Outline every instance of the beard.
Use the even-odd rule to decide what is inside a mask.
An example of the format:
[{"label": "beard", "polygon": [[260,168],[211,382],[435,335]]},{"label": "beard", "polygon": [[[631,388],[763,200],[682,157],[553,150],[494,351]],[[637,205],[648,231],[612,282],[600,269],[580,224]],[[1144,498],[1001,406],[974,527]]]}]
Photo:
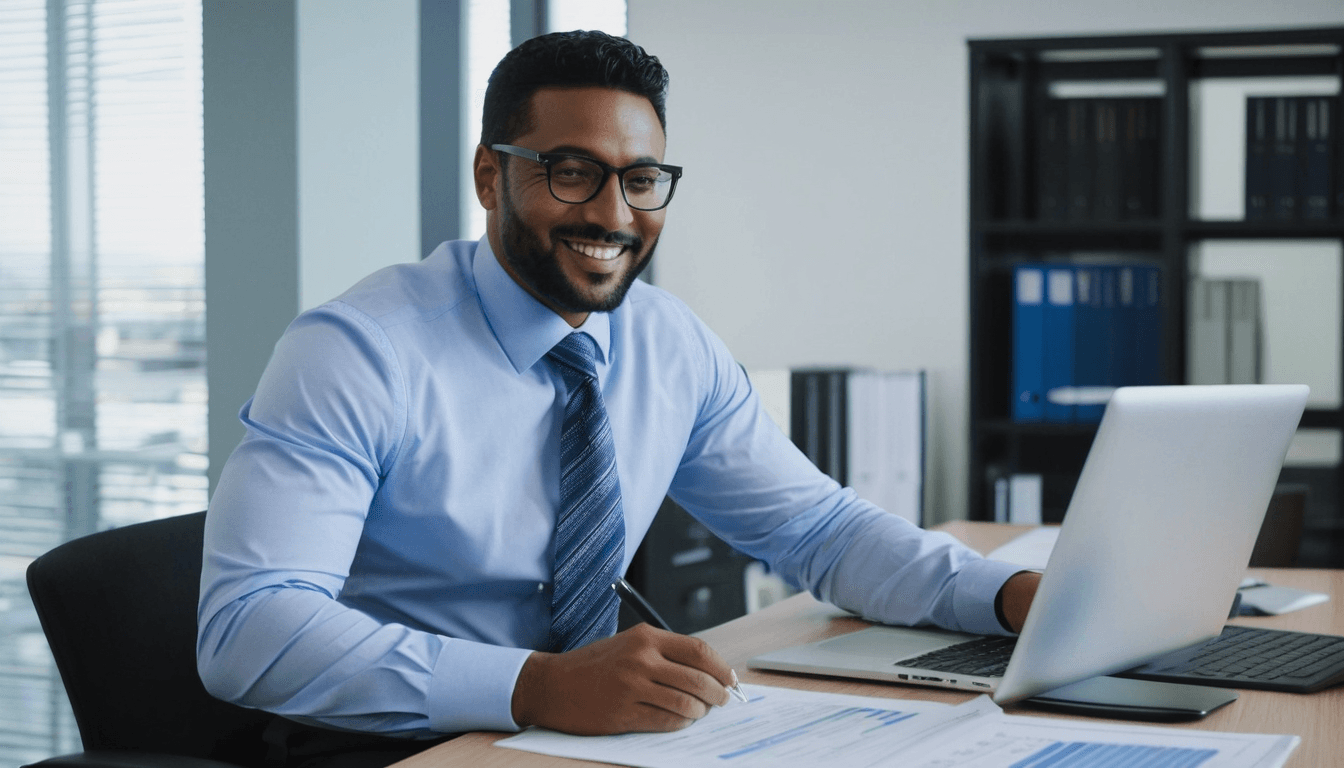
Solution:
[{"label": "beard", "polygon": [[[555,227],[549,231],[551,247],[547,250],[538,234],[517,215],[506,180],[501,202],[501,238],[504,258],[519,278],[536,294],[563,311],[577,313],[610,312],[619,306],[635,280],[649,265],[657,244],[656,238],[644,253],[644,238],[621,232],[608,231],[596,225]],[[584,274],[585,286],[576,285],[562,270],[557,252],[563,237],[602,242],[625,246],[635,259],[624,271],[610,274]]]}]

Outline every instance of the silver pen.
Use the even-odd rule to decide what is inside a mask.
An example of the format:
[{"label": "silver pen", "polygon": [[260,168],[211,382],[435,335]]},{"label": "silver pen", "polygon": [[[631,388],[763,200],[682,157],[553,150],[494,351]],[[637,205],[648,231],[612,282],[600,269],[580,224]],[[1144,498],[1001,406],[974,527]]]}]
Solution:
[{"label": "silver pen", "polygon": [[737,699],[744,703],[748,702],[748,698],[741,686],[736,674],[735,670],[730,670],[731,672],[733,685],[727,689]]}]

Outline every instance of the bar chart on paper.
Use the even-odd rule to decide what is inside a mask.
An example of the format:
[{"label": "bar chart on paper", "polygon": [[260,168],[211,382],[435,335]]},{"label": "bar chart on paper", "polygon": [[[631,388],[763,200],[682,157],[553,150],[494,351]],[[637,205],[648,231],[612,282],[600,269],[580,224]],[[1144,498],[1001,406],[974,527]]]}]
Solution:
[{"label": "bar chart on paper", "polygon": [[552,755],[655,768],[683,768],[690,765],[723,765],[741,768],[790,768],[794,766],[837,766],[878,764],[923,738],[930,724],[936,730],[954,710],[945,704],[912,700],[894,700],[797,691],[754,685],[746,687],[749,701],[716,708],[692,727],[670,733],[637,733],[598,737],[578,737],[535,729],[496,743],[500,746]]},{"label": "bar chart on paper", "polygon": [[960,732],[961,738],[944,738],[941,745],[922,755],[925,759],[911,762],[919,768],[1090,768],[1094,766],[1123,766],[1129,768],[1268,768],[1282,765],[1301,740],[1291,735],[1243,734],[1098,721],[1053,719],[998,714]]},{"label": "bar chart on paper", "polygon": [[1104,765],[1124,766],[1128,768],[1197,768],[1218,754],[1217,749],[1097,743],[1093,742],[1063,742],[1057,741],[1013,764],[1011,768],[1067,768]]},{"label": "bar chart on paper", "polygon": [[818,760],[830,757],[831,745],[835,743],[852,743],[857,740],[868,738],[880,730],[916,717],[914,712],[882,709],[873,707],[842,707],[815,717],[805,715],[802,719],[781,729],[777,724],[769,725],[756,715],[745,715],[732,722],[719,726],[718,730],[724,735],[729,731],[758,731],[763,725],[769,730],[759,738],[748,737],[747,741],[725,751],[711,749],[700,757],[729,761],[749,756],[768,757],[774,751],[776,759],[782,758],[785,750],[794,758],[798,757],[797,750],[815,749]]},{"label": "bar chart on paper", "polygon": [[812,768],[818,765],[861,768],[898,764],[906,768],[1076,768],[1102,766],[1133,768],[1271,768],[1282,765],[1301,740],[1296,736],[1213,732],[1094,721],[1077,721],[1006,715],[985,695],[954,706],[913,699],[897,700],[785,689],[754,684],[747,687],[748,702],[731,702],[681,731],[584,737],[533,729],[495,743],[499,747],[648,768],[684,768],[689,765],[718,765],[736,768]]}]

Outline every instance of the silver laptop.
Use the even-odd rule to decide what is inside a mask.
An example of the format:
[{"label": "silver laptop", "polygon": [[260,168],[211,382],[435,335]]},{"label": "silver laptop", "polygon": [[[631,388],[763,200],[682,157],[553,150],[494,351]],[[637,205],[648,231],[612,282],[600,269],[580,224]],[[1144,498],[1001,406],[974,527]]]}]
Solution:
[{"label": "silver laptop", "polygon": [[1120,387],[1110,399],[1024,627],[1002,671],[974,660],[925,667],[923,661],[961,654],[968,642],[992,656],[992,647],[1005,640],[930,629],[879,626],[835,638],[767,653],[750,660],[756,668],[844,676],[991,693],[1003,705],[1088,678],[1129,669],[1174,650],[1219,636],[1244,573],[1291,439],[1305,407],[1309,388],[1299,385]]}]

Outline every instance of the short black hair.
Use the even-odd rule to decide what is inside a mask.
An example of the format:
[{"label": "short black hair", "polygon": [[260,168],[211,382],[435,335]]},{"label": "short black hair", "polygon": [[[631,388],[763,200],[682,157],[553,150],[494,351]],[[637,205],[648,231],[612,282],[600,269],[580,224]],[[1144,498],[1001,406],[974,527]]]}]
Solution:
[{"label": "short black hair", "polygon": [[597,31],[578,31],[547,33],[526,41],[505,55],[490,76],[484,101],[481,144],[487,147],[497,143],[509,143],[530,129],[530,98],[538,90],[549,87],[573,87],[596,86],[617,89],[648,98],[664,131],[666,127],[665,105],[669,76],[659,60],[628,40]]}]

